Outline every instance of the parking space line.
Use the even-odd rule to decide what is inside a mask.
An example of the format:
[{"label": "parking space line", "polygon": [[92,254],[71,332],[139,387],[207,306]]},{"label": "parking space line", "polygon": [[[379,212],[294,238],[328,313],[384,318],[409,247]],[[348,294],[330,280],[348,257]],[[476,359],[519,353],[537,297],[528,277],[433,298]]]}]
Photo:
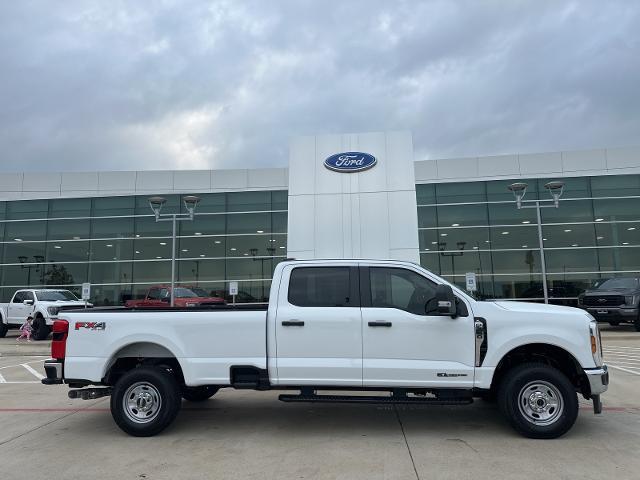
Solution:
[{"label": "parking space line", "polygon": [[33,375],[37,378],[41,380],[45,378],[44,375],[43,375],[34,369],[26,363],[20,365],[23,367]]},{"label": "parking space line", "polygon": [[[39,363],[43,361],[41,360],[33,360],[35,361],[26,362],[19,364],[10,365],[2,366],[0,368],[1,369],[13,368],[18,367],[23,365],[27,365],[35,363]],[[47,357],[42,357],[45,358]]]},{"label": "parking space line", "polygon": [[4,377],[0,374],[0,383],[6,383],[6,381]]}]

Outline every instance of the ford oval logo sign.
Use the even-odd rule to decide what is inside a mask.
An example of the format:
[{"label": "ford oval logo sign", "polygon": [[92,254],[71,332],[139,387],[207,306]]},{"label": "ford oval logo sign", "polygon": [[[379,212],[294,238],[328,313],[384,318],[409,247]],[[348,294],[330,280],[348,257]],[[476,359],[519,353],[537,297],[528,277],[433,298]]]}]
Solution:
[{"label": "ford oval logo sign", "polygon": [[351,173],[366,170],[373,167],[377,162],[376,158],[371,154],[359,152],[344,152],[342,153],[334,154],[325,159],[324,164],[325,167],[331,170],[339,172]]}]

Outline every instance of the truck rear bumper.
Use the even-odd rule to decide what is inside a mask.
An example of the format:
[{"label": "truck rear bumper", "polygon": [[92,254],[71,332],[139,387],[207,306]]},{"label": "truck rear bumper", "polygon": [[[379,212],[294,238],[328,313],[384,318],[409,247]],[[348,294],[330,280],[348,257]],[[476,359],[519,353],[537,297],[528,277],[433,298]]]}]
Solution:
[{"label": "truck rear bumper", "polygon": [[54,359],[50,359],[45,361],[44,366],[46,377],[41,380],[43,384],[47,385],[58,384],[63,384],[63,364],[61,361]]},{"label": "truck rear bumper", "polygon": [[595,396],[605,392],[608,388],[609,380],[608,366],[604,365],[598,368],[592,369],[585,369],[584,371],[586,375],[589,382],[591,396]]}]

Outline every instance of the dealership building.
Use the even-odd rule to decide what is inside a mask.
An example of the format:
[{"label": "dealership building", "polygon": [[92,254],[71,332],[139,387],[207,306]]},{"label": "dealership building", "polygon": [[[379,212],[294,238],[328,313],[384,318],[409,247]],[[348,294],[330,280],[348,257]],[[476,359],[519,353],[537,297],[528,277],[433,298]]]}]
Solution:
[{"label": "dealership building", "polygon": [[[178,284],[196,286],[218,295],[226,295],[230,281],[238,281],[237,301],[252,302],[267,300],[273,267],[285,258],[389,258],[413,261],[463,287],[467,274],[475,274],[478,297],[518,299],[574,304],[578,294],[597,280],[614,276],[640,276],[640,147],[431,160],[414,159],[412,135],[407,132],[304,136],[291,140],[288,166],[282,168],[229,170],[32,173],[0,173],[0,301],[7,301],[16,289],[26,287],[66,287],[78,292],[83,283],[91,282],[91,300],[97,305],[116,305],[143,295],[151,285],[170,284],[172,259],[171,222],[157,222],[147,200],[153,195],[166,198],[161,214],[185,213],[184,195],[199,196],[193,221],[178,221],[175,270]],[[518,208],[509,185],[527,183],[522,208]],[[556,209],[548,185],[551,181],[563,182]]]}]

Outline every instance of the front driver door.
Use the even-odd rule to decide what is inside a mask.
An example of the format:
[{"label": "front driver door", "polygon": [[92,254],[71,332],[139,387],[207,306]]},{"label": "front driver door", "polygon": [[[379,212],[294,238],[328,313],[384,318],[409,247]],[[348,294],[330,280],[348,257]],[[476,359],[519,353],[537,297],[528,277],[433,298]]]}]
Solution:
[{"label": "front driver door", "polygon": [[436,284],[417,271],[404,268],[363,267],[361,277],[363,332],[363,386],[432,387],[472,387],[474,378],[475,345],[473,316],[469,313],[466,317],[439,316],[425,311],[425,304],[435,297]]}]

